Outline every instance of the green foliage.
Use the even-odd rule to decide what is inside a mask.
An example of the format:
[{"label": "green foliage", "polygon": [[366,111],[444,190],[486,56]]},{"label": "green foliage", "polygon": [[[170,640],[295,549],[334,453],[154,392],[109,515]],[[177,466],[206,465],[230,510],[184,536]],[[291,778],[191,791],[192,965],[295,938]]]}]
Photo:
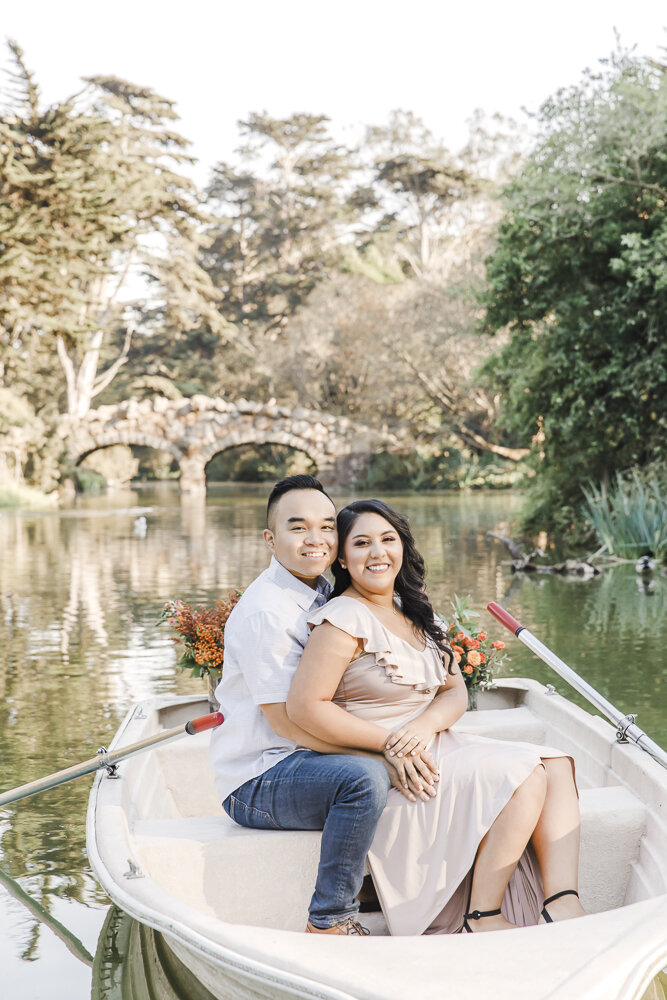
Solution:
[{"label": "green foliage", "polygon": [[178,465],[174,457],[170,452],[156,449],[146,446],[133,446],[133,454],[138,462],[137,478],[141,480],[156,480],[177,479],[179,475]]},{"label": "green foliage", "polygon": [[56,409],[53,403],[42,408],[39,414],[35,412],[27,398],[18,395],[18,386],[11,389],[0,387],[0,479],[7,480],[20,487],[25,479],[43,493],[49,493],[55,489],[60,477],[60,457],[62,442],[55,433]]},{"label": "green foliage", "polygon": [[[83,92],[43,110],[39,103],[39,90],[18,46],[10,42],[15,64],[10,110],[0,124],[0,337],[10,347],[11,375],[20,379],[19,357],[27,351],[37,357],[47,344],[52,373],[61,364],[65,377],[68,413],[77,418],[86,414],[92,399],[109,384],[125,360],[132,330],[159,322],[166,329],[191,331],[204,321],[219,337],[230,333],[215,305],[219,297],[197,259],[203,221],[193,183],[175,171],[187,159],[185,140],[170,128],[177,117],[170,102],[149,90],[112,77],[90,77]],[[121,286],[141,273],[155,294],[146,293],[143,301],[124,306],[119,304]],[[106,340],[120,328],[123,334],[120,353],[98,374]]]},{"label": "green foliage", "polygon": [[28,508],[32,509],[52,506],[54,502],[54,496],[50,497],[38,490],[28,486],[5,483],[0,483],[0,508]]},{"label": "green foliage", "polygon": [[329,134],[325,115],[296,114],[284,120],[255,113],[239,124],[244,138],[241,163],[235,166],[221,162],[216,166],[206,197],[214,219],[209,229],[209,245],[202,255],[203,265],[224,297],[224,316],[246,330],[258,327],[264,336],[277,333],[338,258],[338,238],[342,223],[348,218],[341,186],[351,168],[349,152],[336,145]]},{"label": "green foliage", "polygon": [[477,454],[452,447],[441,450],[427,448],[398,452],[381,451],[373,455],[366,478],[360,486],[366,489],[418,489],[422,490],[499,488],[504,489],[516,486],[522,482],[524,473],[522,466],[498,460],[488,453]]},{"label": "green foliage", "polygon": [[282,445],[264,445],[262,446],[246,446],[230,449],[215,456],[207,466],[206,474],[208,481],[273,482],[286,476],[300,474],[313,474],[317,471],[310,459],[303,453]]},{"label": "green foliage", "polygon": [[657,476],[643,477],[634,469],[628,478],[617,474],[613,485],[608,488],[603,484],[599,489],[592,484],[583,490],[586,498],[586,518],[595,530],[603,551],[611,555],[633,559],[650,549],[658,559],[667,553],[667,494],[665,481],[660,482]]},{"label": "green foliage", "polygon": [[106,481],[100,473],[82,466],[78,466],[70,471],[67,478],[71,479],[74,485],[76,492],[90,495],[94,495],[105,492],[107,487]]},{"label": "green foliage", "polygon": [[527,505],[528,518],[534,525],[538,511],[544,528],[567,516],[568,507],[576,521],[583,481],[608,482],[615,471],[643,465],[664,453],[667,430],[667,253],[667,73],[655,65],[620,56],[600,76],[588,75],[580,86],[560,92],[540,109],[541,140],[516,180],[506,191],[506,214],[499,230],[497,248],[488,260],[485,331],[493,333],[507,326],[511,335],[510,344],[486,365],[487,376],[504,390],[504,425],[532,446],[532,464],[538,474]]},{"label": "green foliage", "polygon": [[183,399],[183,394],[180,390],[177,385],[168,378],[158,375],[149,375],[134,379],[131,385],[132,395],[142,398],[159,394],[168,399],[175,400]]},{"label": "green foliage", "polygon": [[23,427],[31,425],[35,420],[35,414],[29,403],[10,389],[0,386],[0,433],[5,433],[12,427]]},{"label": "green foliage", "polygon": [[466,684],[469,691],[483,690],[492,686],[493,678],[492,666],[501,666],[510,657],[500,651],[506,647],[502,640],[491,641],[486,630],[480,628],[478,620],[480,616],[471,606],[471,598],[469,594],[463,599],[455,595],[455,599],[451,603],[452,613],[448,624],[444,621],[447,636]]},{"label": "green foliage", "polygon": [[396,257],[383,255],[376,242],[372,242],[365,247],[359,248],[352,246],[346,252],[341,262],[341,272],[353,274],[360,274],[379,284],[389,284],[401,282],[406,279]]}]

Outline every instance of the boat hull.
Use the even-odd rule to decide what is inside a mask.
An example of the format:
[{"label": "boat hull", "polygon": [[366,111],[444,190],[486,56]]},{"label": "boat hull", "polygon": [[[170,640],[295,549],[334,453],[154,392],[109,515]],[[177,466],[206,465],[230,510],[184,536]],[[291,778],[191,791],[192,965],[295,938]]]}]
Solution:
[{"label": "boat hull", "polygon": [[[616,745],[612,727],[531,681],[511,679],[480,700],[480,712],[468,713],[459,725],[463,730],[522,740],[534,732],[535,742],[549,742],[574,755],[581,783],[583,823],[582,898],[592,914],[580,920],[483,935],[347,938],[323,936],[304,938],[302,931],[317,853],[317,835],[264,832],[257,848],[239,828],[231,829],[218,804],[196,799],[206,784],[202,752],[207,735],[186,739],[201,742],[197,751],[175,749],[169,757],[153,752],[123,764],[119,781],[97,776],[89,800],[87,839],[90,861],[100,883],[116,904],[139,921],[159,931],[175,955],[217,1000],[280,1000],[299,996],[324,1000],[382,1000],[399,994],[440,1000],[445,993],[466,1000],[488,995],[500,1000],[639,1000],[655,974],[667,964],[667,773],[637,747]],[[112,744],[115,748],[202,712],[202,699],[153,699],[129,713]],[[285,899],[295,881],[285,857],[294,842],[304,882],[287,906]],[[281,863],[270,860],[279,842]]]}]

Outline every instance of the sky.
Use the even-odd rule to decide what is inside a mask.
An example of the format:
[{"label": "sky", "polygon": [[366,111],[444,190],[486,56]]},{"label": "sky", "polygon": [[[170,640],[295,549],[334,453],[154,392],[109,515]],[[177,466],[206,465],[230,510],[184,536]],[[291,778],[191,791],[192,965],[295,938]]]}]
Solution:
[{"label": "sky", "polygon": [[[112,74],[149,87],[175,102],[181,120],[176,127],[192,144],[191,151],[199,160],[193,176],[204,185],[215,162],[232,157],[239,140],[236,122],[255,110],[283,118],[297,111],[329,115],[336,138],[353,142],[365,124],[385,124],[392,109],[412,110],[453,153],[465,144],[470,116],[479,108],[489,115],[498,112],[531,126],[523,108],[533,111],[558,88],[578,83],[585,68],[594,68],[616,48],[616,30],[623,46],[643,55],[665,59],[667,10],[664,0],[478,0],[272,0],[115,0],[111,5],[82,0],[35,0],[23,3],[6,1],[0,14],[0,38],[17,40],[48,104],[78,91],[82,76]],[[0,49],[0,71],[12,66],[5,44]],[[5,86],[6,74],[0,73],[0,88]]]}]

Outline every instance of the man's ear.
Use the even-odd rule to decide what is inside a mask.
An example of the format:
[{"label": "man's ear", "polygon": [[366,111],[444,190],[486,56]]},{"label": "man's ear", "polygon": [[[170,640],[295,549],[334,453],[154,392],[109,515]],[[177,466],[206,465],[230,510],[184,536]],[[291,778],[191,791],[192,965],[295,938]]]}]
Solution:
[{"label": "man's ear", "polygon": [[263,535],[265,543],[271,552],[275,552],[275,543],[273,534],[268,528],[263,530]]}]

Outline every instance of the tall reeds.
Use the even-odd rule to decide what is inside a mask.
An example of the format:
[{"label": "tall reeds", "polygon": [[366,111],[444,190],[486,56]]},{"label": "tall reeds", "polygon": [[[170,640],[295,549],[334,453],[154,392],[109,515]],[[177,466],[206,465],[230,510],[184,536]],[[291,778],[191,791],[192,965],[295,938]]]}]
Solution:
[{"label": "tall reeds", "polygon": [[586,500],[585,516],[596,532],[601,544],[601,551],[617,557],[633,559],[650,550],[657,559],[667,554],[667,493],[656,476],[642,477],[634,470],[629,476],[616,475],[615,481],[610,488],[591,484],[583,490]]}]

